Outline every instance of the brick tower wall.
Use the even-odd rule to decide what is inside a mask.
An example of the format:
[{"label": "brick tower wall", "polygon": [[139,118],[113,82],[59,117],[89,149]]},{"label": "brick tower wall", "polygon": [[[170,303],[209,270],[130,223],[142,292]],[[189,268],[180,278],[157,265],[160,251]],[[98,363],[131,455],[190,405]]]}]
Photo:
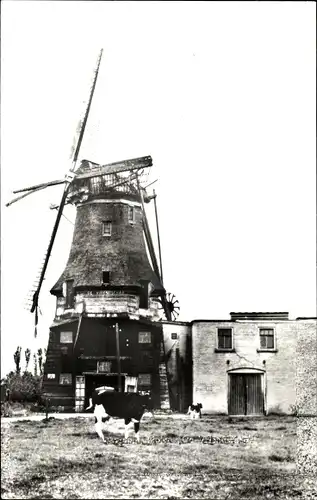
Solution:
[{"label": "brick tower wall", "polygon": [[[62,284],[67,280],[74,280],[73,286],[88,287],[102,285],[102,271],[110,271],[110,286],[139,286],[139,280],[147,280],[152,282],[156,289],[162,290],[160,284],[150,265],[147,255],[143,234],[141,205],[134,202],[115,200],[95,200],[78,206],[73,239],[69,257],[65,270],[52,289],[52,293],[59,295],[62,291]],[[111,236],[103,236],[103,222],[111,221]],[[134,222],[128,222],[128,207],[133,205],[135,218]]]}]

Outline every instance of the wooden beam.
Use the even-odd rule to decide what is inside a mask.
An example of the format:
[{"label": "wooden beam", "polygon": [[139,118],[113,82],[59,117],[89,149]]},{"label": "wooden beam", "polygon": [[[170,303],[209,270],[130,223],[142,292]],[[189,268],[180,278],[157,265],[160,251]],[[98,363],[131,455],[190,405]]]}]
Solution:
[{"label": "wooden beam", "polygon": [[73,158],[73,163],[76,164],[78,157],[81,145],[85,130],[89,114],[95,89],[99,71],[102,56],[103,50],[102,48],[101,50],[98,59],[97,65],[93,82],[91,90],[87,107],[84,116],[78,138],[76,147]]},{"label": "wooden beam", "polygon": [[[119,173],[127,171],[133,171],[148,168],[152,165],[152,160],[151,156],[142,157],[129,160],[125,160],[105,165],[100,165],[98,169],[84,173],[75,175],[74,180],[79,179],[79,180],[89,178],[91,178],[114,173]],[[13,191],[14,195],[21,192],[31,191],[20,198],[17,198],[8,204],[7,206],[27,195],[31,194],[33,192],[43,188],[62,184],[67,181],[64,179],[56,180],[28,187]]]},{"label": "wooden beam", "polygon": [[[109,356],[105,355],[101,356],[92,356],[80,355],[79,358],[83,360],[95,360],[104,361],[117,360],[117,356]],[[132,358],[132,356],[120,356],[120,359],[123,360],[131,360]]]},{"label": "wooden beam", "polygon": [[156,258],[154,247],[151,236],[144,205],[144,200],[142,191],[140,185],[138,175],[137,177],[137,184],[141,200],[143,216],[143,227],[146,240],[153,267],[153,269],[155,273],[159,279],[160,281],[160,273]]},{"label": "wooden beam", "polygon": [[[144,205],[143,194],[141,190],[138,177],[137,178],[137,182],[139,193],[140,194],[143,213],[143,227],[146,240],[151,259],[154,271],[160,282],[161,282],[160,273],[157,262],[154,248],[149,227],[145,211]],[[167,320],[171,322],[172,318],[171,313],[167,302],[165,290],[161,293],[161,301],[165,314]],[[164,289],[163,285],[162,286]]]},{"label": "wooden beam", "polygon": [[[35,191],[39,189],[51,186],[58,185],[65,183],[65,179],[61,180],[56,180],[44,183],[43,183],[29,187],[13,191],[14,194],[27,191]],[[30,194],[32,193],[27,193]]]},{"label": "wooden beam", "polygon": [[49,244],[45,258],[44,264],[42,269],[37,288],[33,296],[33,303],[31,308],[31,312],[35,312],[34,311],[38,304],[38,300],[40,291],[44,278],[46,270],[53,246],[57,232],[65,202],[68,194],[69,188],[69,184],[67,184],[64,189],[62,199],[58,211],[55,223],[53,229]]},{"label": "wooden beam", "polygon": [[120,345],[119,330],[119,326],[117,322],[116,322],[115,326],[116,334],[116,347],[117,361],[118,381],[118,392],[122,392],[121,377],[121,368],[120,349]]},{"label": "wooden beam", "polygon": [[38,305],[39,295],[44,278],[46,270],[59,225],[63,210],[69,191],[71,183],[72,183],[77,164],[77,160],[86,125],[93,96],[97,80],[102,54],[102,49],[99,56],[94,79],[89,98],[88,106],[87,106],[77,142],[75,151],[72,162],[72,166],[65,178],[65,185],[64,190],[53,229],[47,252],[45,258],[45,260],[36,291],[33,296],[33,303],[31,309],[33,313]]},{"label": "wooden beam", "polygon": [[46,187],[45,185],[33,189],[33,190],[23,194],[13,199],[5,205],[7,206],[7,207],[20,200],[35,192],[39,191],[45,188]]},{"label": "wooden beam", "polygon": [[127,171],[131,171],[143,169],[152,166],[152,160],[151,156],[144,156],[146,157],[134,158],[136,159],[125,160],[105,165],[101,165],[93,171],[92,170],[87,172],[77,174],[75,179],[82,179],[101,176],[102,175],[106,175],[114,173],[119,173]]},{"label": "wooden beam", "polygon": [[75,349],[79,336],[81,324],[83,316],[84,313],[82,312],[79,317],[77,330],[75,340],[74,339],[73,351],[75,351]]},{"label": "wooden beam", "polygon": [[154,203],[155,209],[156,225],[157,229],[158,247],[159,251],[160,269],[160,275],[162,284],[163,286],[163,271],[162,264],[161,247],[160,240],[159,227],[157,210],[156,197],[155,190],[153,190]]}]

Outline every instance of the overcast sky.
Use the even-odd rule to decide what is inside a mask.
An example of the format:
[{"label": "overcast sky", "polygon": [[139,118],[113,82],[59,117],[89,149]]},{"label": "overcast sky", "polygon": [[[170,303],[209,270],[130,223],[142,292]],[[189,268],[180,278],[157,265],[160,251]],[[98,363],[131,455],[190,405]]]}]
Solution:
[{"label": "overcast sky", "polygon": [[[53,2],[3,1],[1,18],[2,114],[1,141],[1,348],[2,374],[13,368],[13,353],[17,346],[36,348],[46,346],[49,328],[55,314],[55,300],[48,292],[63,271],[69,252],[75,215],[74,208],[66,206],[61,223],[40,298],[39,337],[33,340],[33,316],[22,306],[43,261],[56,213],[48,207],[60,200],[63,187],[48,188],[5,209],[5,203],[12,198],[12,190],[63,177],[70,167],[69,159],[74,133],[88,94],[99,49],[103,47],[104,53],[92,109],[80,157],[103,163],[148,155],[153,157],[152,179],[160,179],[154,186],[157,193],[165,288],[179,298],[181,309],[180,320],[229,318],[230,311],[289,311],[291,317],[316,315],[316,272],[315,267],[316,215],[316,63],[316,5],[312,2]],[[149,208],[154,240],[153,208]]]}]

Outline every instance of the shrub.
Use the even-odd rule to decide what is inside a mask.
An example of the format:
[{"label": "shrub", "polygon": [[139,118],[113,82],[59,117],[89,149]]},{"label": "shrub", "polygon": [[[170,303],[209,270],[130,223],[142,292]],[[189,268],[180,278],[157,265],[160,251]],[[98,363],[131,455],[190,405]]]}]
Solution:
[{"label": "shrub", "polygon": [[10,404],[8,402],[4,402],[2,403],[1,404],[1,416],[4,417],[12,417],[13,415],[13,413]]},{"label": "shrub", "polygon": [[19,373],[10,372],[6,378],[5,382],[9,391],[9,402],[41,402],[42,398],[41,396],[42,392],[41,385],[42,380],[40,376],[36,376],[29,372],[24,372],[22,375]]}]

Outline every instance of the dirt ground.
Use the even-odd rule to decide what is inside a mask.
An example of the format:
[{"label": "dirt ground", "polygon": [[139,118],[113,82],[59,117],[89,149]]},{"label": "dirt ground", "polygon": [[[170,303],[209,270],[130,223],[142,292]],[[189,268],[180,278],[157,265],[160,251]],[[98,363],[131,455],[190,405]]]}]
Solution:
[{"label": "dirt ground", "polygon": [[317,498],[315,478],[307,474],[299,474],[295,466],[296,443],[296,417],[268,417],[260,419],[231,419],[227,417],[204,416],[200,421],[192,421],[182,415],[164,418],[156,416],[141,423],[140,444],[136,443],[131,428],[131,437],[125,442],[123,438],[124,426],[123,420],[114,420],[105,425],[105,445],[94,432],[94,418],[72,418],[65,420],[31,421],[9,422],[2,418],[1,448],[2,462],[2,478],[1,499],[89,498],[98,499],[123,498],[176,499],[180,498],[239,499],[259,500],[279,498],[285,500],[293,498],[310,499]]}]

